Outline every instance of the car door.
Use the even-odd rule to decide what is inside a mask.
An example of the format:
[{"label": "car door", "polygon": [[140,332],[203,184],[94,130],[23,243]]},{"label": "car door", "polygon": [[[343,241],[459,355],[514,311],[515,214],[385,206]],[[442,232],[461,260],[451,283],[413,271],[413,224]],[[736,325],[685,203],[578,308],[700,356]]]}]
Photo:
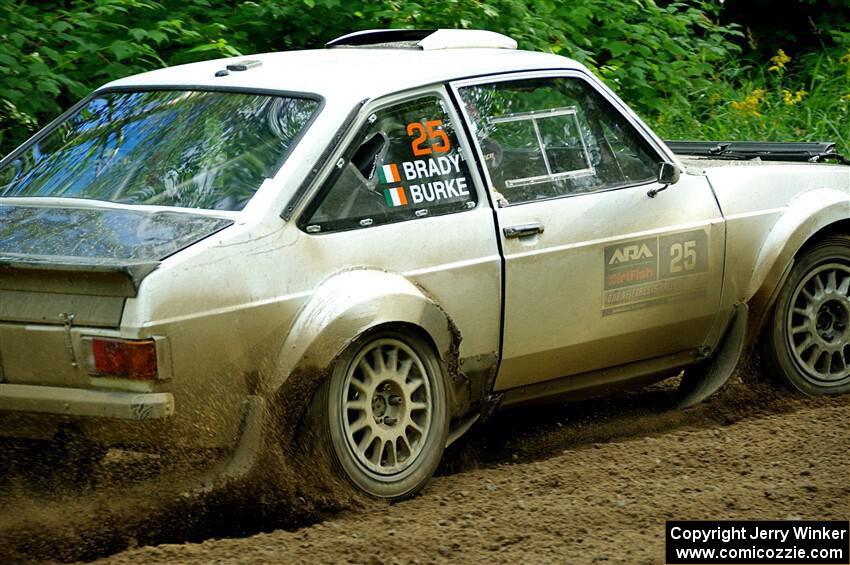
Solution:
[{"label": "car door", "polygon": [[501,390],[695,349],[702,345],[714,321],[720,298],[725,238],[723,218],[705,177],[685,174],[665,191],[650,193],[663,187],[657,182],[659,162],[666,160],[652,139],[639,133],[631,119],[583,73],[565,71],[556,73],[527,73],[469,80],[452,85],[472,132],[494,202],[505,265],[505,286],[502,358],[495,389]]},{"label": "car door", "polygon": [[458,353],[466,376],[487,379],[486,388],[496,364],[500,330],[501,260],[493,227],[493,215],[486,198],[481,198],[483,186],[455,110],[443,86],[437,86],[397,94],[371,102],[362,113],[343,151],[329,159],[329,172],[298,221],[302,232],[299,253],[312,260],[302,268],[307,288],[311,288],[335,274],[351,268],[365,268],[398,273],[415,283],[447,313],[462,336]]}]

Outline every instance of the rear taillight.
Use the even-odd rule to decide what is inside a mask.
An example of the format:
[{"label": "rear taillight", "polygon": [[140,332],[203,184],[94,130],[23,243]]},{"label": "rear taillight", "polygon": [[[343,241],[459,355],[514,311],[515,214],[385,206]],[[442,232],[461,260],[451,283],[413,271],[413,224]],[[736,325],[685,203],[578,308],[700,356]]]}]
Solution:
[{"label": "rear taillight", "polygon": [[89,353],[88,360],[89,370],[93,375],[123,378],[138,380],[155,380],[157,376],[157,363],[156,346],[154,340],[128,340],[93,337],[87,339],[89,343]]}]

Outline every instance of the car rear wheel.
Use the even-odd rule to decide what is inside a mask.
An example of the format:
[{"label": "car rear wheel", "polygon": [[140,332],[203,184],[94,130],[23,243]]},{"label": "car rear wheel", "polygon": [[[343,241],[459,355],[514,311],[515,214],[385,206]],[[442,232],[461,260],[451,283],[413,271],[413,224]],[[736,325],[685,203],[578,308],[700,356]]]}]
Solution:
[{"label": "car rear wheel", "polygon": [[850,236],[831,236],[820,241],[807,249],[800,255],[778,297],[768,328],[766,339],[767,357],[776,375],[794,390],[807,395],[836,394],[850,391]]},{"label": "car rear wheel", "polygon": [[381,331],[363,337],[354,342],[338,360],[331,376],[318,391],[320,423],[328,442],[335,467],[351,482],[369,495],[393,500],[406,498],[418,492],[432,476],[442,456],[448,431],[448,402],[442,366],[431,345],[415,333],[403,331]]}]

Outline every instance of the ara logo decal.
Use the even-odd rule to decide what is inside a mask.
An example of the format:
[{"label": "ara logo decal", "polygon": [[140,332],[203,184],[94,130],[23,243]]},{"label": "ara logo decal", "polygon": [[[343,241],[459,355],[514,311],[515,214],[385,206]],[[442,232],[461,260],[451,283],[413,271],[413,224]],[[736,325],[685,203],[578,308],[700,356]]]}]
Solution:
[{"label": "ara logo decal", "polygon": [[604,251],[605,269],[605,289],[607,290],[646,283],[657,279],[658,238],[645,238],[606,247]]},{"label": "ara logo decal", "polygon": [[608,262],[609,265],[616,265],[621,263],[634,261],[642,259],[649,259],[654,257],[654,255],[647,244],[643,243],[638,245],[628,245],[616,248]]},{"label": "ara logo decal", "polygon": [[663,236],[630,241],[604,247],[605,272],[602,315],[615,314],[652,306],[659,306],[676,302],[699,299],[707,293],[708,249],[707,233],[702,229],[687,232],[668,234]]}]

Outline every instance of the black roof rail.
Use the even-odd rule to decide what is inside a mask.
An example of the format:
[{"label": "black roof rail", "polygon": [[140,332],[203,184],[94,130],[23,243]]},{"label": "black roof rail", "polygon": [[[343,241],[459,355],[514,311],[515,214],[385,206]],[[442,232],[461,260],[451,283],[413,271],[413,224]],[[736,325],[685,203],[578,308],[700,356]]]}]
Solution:
[{"label": "black roof rail", "polygon": [[410,48],[420,48],[415,44],[437,31],[436,29],[419,30],[407,29],[373,29],[353,32],[334,39],[325,44],[326,48],[350,46],[365,46],[392,43],[411,43]]},{"label": "black roof rail", "polygon": [[835,152],[835,142],[765,142],[743,141],[666,141],[667,146],[675,153],[694,156],[709,157],[717,159],[737,159],[742,160],[759,158],[763,160],[799,162],[818,162],[833,160],[845,164],[850,163],[843,155]]}]

